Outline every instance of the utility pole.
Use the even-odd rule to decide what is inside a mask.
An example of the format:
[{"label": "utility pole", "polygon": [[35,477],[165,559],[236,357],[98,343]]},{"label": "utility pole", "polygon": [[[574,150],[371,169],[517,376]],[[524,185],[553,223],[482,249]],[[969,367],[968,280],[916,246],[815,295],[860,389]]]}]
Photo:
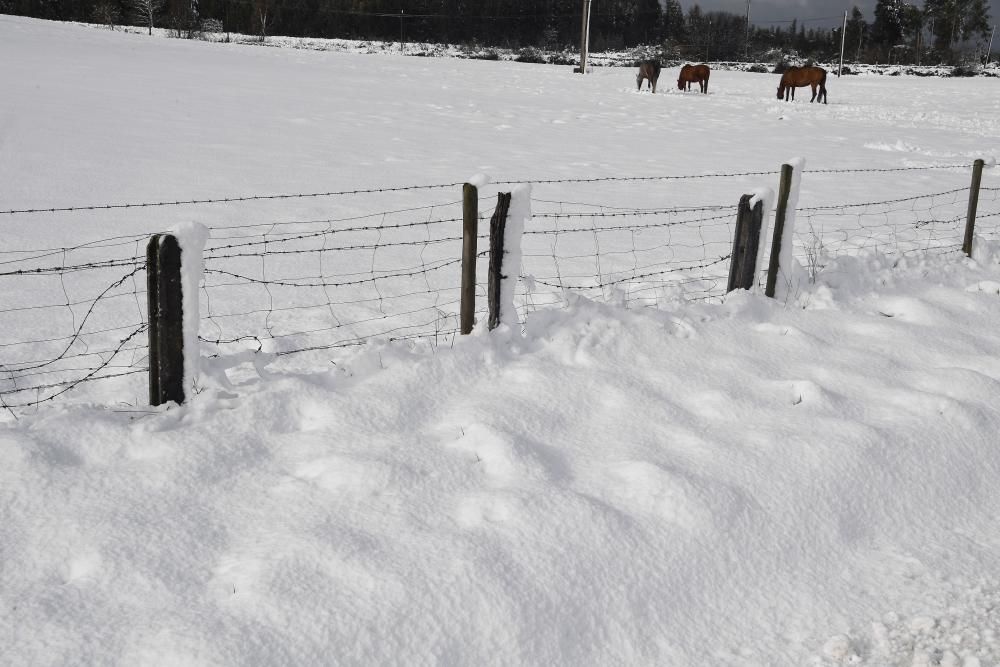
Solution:
[{"label": "utility pole", "polygon": [[986,65],[988,66],[990,62],[991,57],[992,45],[996,29],[996,25],[994,25],[992,30],[988,48],[987,47]]},{"label": "utility pole", "polygon": [[750,10],[751,0],[747,0],[746,17],[746,25],[745,48],[745,60],[749,62],[749,48],[750,26]]},{"label": "utility pole", "polygon": [[580,71],[583,75],[586,72],[589,43],[590,15],[591,0],[583,0],[582,10],[581,33],[581,38]]},{"label": "utility pole", "polygon": [[401,9],[400,12],[400,47],[401,53],[403,50],[404,28],[404,18],[405,10]]},{"label": "utility pole", "polygon": [[840,62],[838,72],[838,78],[840,78],[843,70],[844,54],[846,39],[846,30],[848,15],[846,9],[844,13],[844,18],[842,30],[842,40],[840,58]]}]

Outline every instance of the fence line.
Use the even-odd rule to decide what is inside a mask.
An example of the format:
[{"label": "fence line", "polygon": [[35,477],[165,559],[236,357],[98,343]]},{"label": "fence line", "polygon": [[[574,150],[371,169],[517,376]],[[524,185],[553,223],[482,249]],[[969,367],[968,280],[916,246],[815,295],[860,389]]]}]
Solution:
[{"label": "fence line", "polygon": [[[284,359],[313,352],[355,347],[373,339],[439,345],[453,341],[460,328],[461,199],[341,217],[218,225],[204,252],[204,281],[200,287],[203,353],[221,358],[246,352]],[[676,300],[721,300],[724,296],[731,253],[739,187],[722,203],[707,204],[684,201],[685,191],[657,193],[648,182],[690,179],[769,177],[778,170],[685,176],[536,179],[532,223],[522,237],[522,261],[515,297],[520,317],[538,309],[565,306],[571,293],[646,307]],[[118,235],[60,248],[0,250],[0,409],[19,409],[50,401],[83,384],[102,380],[131,382],[148,368],[148,349],[141,335],[147,331],[144,235]],[[837,256],[875,249],[885,253],[960,252],[969,185],[950,188],[939,179],[941,190],[880,200],[799,206],[793,254],[814,275]],[[1000,214],[1000,187],[980,188],[977,235],[996,239]],[[881,169],[810,170],[803,174],[839,175],[957,169],[959,164]],[[286,198],[300,195],[267,196],[134,205],[107,205],[121,208]],[[303,197],[456,187],[452,184],[307,194]],[[485,316],[485,261],[475,280],[478,320]],[[643,200],[677,198],[672,206],[629,206],[638,193]],[[489,194],[481,193],[483,215],[489,215]],[[494,190],[514,182],[500,180],[483,189]],[[613,184],[616,190],[602,194],[601,183]]]},{"label": "fence line", "polygon": [[[275,200],[301,199],[428,190],[461,187],[461,182],[442,184],[434,184],[305,193],[274,194],[148,202],[117,203],[59,207],[48,207],[0,210],[0,215],[55,213],[180,206],[221,204]],[[778,170],[759,170],[742,172],[676,175],[578,178],[556,179],[522,179],[493,181],[493,185],[515,185],[523,183],[542,184],[617,182],[635,182],[768,176],[777,174]],[[884,173],[929,170],[967,168],[967,165],[927,165],[920,166],[858,169],[854,168],[810,170],[804,173],[823,174],[872,173]]]}]

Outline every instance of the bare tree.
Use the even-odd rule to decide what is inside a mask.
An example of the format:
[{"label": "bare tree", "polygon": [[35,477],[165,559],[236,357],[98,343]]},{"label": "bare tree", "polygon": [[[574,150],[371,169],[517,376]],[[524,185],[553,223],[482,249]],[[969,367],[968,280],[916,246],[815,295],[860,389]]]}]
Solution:
[{"label": "bare tree", "polygon": [[130,6],[136,18],[143,23],[147,24],[149,29],[150,36],[154,27],[154,22],[156,15],[164,8],[164,0],[130,0]]},{"label": "bare tree", "polygon": [[92,17],[95,22],[104,24],[113,30],[115,25],[119,23],[120,15],[118,8],[109,0],[100,0],[94,6],[92,10]]},{"label": "bare tree", "polygon": [[254,14],[254,21],[259,29],[261,42],[266,41],[267,28],[273,24],[274,20],[273,9],[271,0],[255,0],[253,6]]}]

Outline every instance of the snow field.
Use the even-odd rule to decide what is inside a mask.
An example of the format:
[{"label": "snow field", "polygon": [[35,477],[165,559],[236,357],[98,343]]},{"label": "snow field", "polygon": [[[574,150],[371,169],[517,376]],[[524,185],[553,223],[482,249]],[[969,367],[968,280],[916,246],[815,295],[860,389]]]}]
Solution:
[{"label": "snow field", "polygon": [[[600,215],[628,210],[634,228],[654,209],[665,223],[691,219],[673,209],[737,205],[740,195],[777,187],[777,176],[533,185],[516,301],[523,324],[473,336],[389,342],[276,358],[252,354],[254,342],[205,347],[204,372],[189,404],[149,410],[141,377],[85,384],[58,401],[0,417],[0,661],[12,664],[367,664],[371,663],[997,666],[998,459],[998,309],[1000,249],[995,240],[996,172],[987,172],[975,261],[953,252],[969,169],[832,175],[808,170],[966,164],[995,152],[1000,92],[994,80],[845,79],[830,83],[830,105],[778,104],[766,75],[718,72],[709,95],[637,94],[632,73],[616,69],[574,79],[556,67],[308,52],[171,41],[0,16],[0,73],[2,210],[458,182],[481,171],[494,182],[481,193],[485,215],[502,180],[772,171],[796,154],[804,157],[794,253],[812,277],[781,302],[746,293],[699,302],[718,276],[702,275],[693,289],[659,277],[613,281],[728,253],[731,220],[621,232]],[[293,282],[347,281],[379,271],[426,269],[459,256],[448,222],[388,234],[384,226],[458,217],[458,185],[448,190],[4,217],[4,262],[56,252],[56,265],[141,256],[148,235],[193,219],[212,229],[205,256],[232,253],[221,246],[259,241],[307,253],[216,259],[216,268]],[[392,299],[408,291],[448,329],[444,308],[459,274],[433,270],[341,297],[329,285],[295,288],[226,279],[206,258],[202,336],[254,333],[270,355],[292,347],[282,334],[339,326],[365,334],[361,321],[395,313]],[[3,309],[53,304],[52,312],[4,311],[3,344],[67,335],[86,314],[74,305],[131,270],[118,266],[70,274],[6,277]],[[127,279],[88,325],[96,329],[142,325],[142,276]],[[60,247],[120,236],[95,248],[61,252]],[[542,283],[555,276],[579,289],[565,292]],[[902,205],[869,203],[948,192]],[[35,350],[43,360],[60,345],[39,341]],[[88,337],[91,352],[119,337]],[[330,342],[330,330],[294,343]],[[138,343],[126,367],[143,364]]]}]

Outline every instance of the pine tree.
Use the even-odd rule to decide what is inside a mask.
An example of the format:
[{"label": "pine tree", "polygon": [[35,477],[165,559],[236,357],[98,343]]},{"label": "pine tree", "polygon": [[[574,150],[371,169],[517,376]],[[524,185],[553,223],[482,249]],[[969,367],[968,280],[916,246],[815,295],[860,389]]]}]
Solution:
[{"label": "pine tree", "polygon": [[860,61],[862,48],[864,41],[868,35],[869,27],[864,18],[862,11],[857,6],[853,6],[852,13],[847,25],[845,44],[845,49],[849,52],[855,48],[855,60]]},{"label": "pine tree", "polygon": [[872,43],[882,48],[884,53],[899,43],[903,35],[903,10],[904,4],[902,0],[878,0],[874,12],[875,17],[871,32],[871,39]]},{"label": "pine tree", "polygon": [[678,0],[666,0],[663,11],[664,37],[665,41],[676,43],[683,43],[686,37],[686,28],[684,14],[683,10]]}]

